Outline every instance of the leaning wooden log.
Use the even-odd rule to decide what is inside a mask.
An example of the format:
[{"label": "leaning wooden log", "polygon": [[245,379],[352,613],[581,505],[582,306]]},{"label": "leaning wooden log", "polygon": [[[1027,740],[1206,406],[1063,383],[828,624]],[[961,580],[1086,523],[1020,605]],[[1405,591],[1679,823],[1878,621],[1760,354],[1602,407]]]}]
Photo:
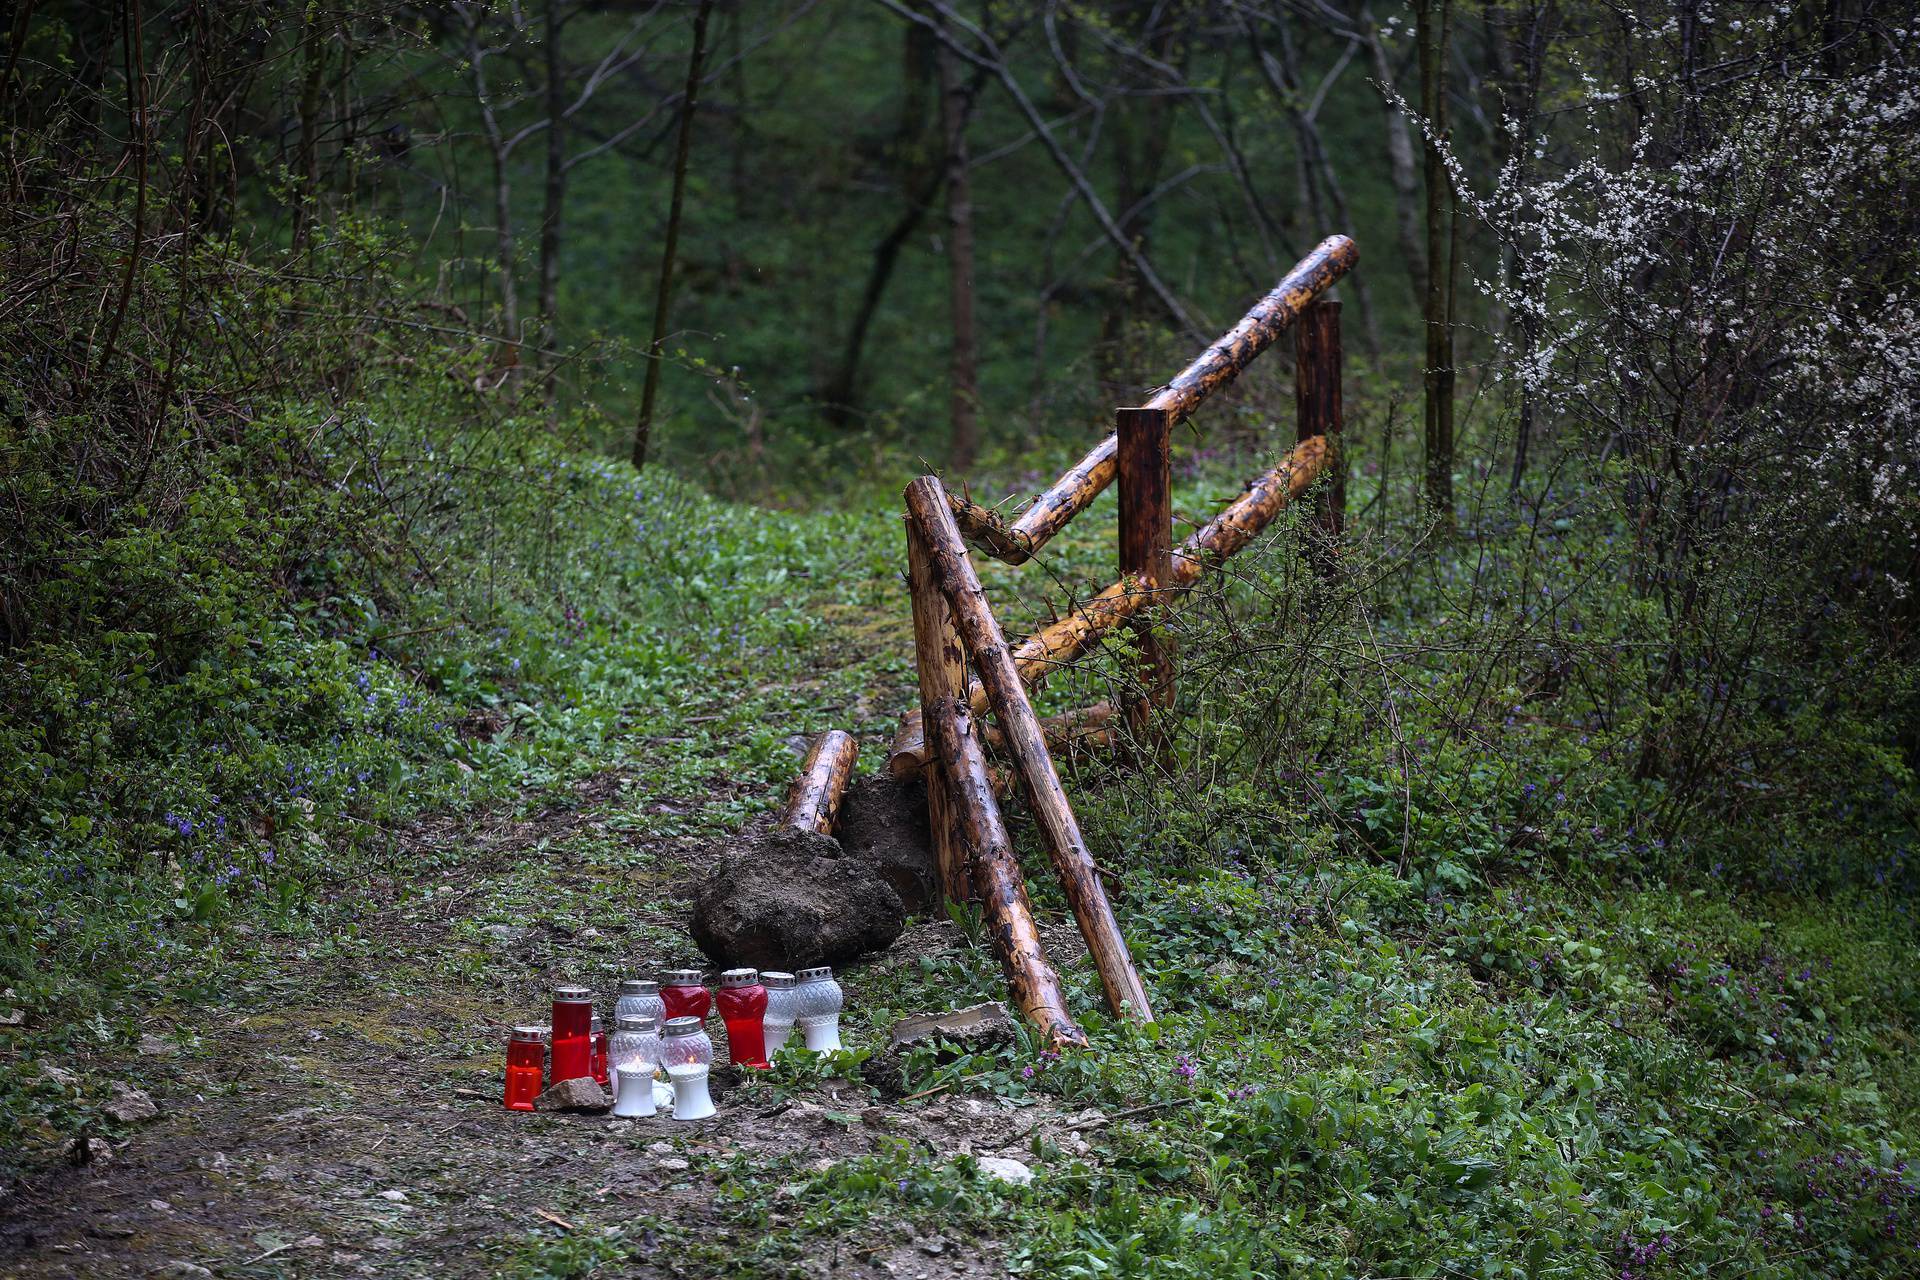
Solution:
[{"label": "leaning wooden log", "polygon": [[857,741],[848,733],[835,729],[821,734],[814,742],[790,791],[781,820],[782,825],[832,836],[840,804],[850,779],[858,751]]},{"label": "leaning wooden log", "polygon": [[[966,654],[942,591],[934,581],[924,542],[914,522],[907,522],[909,583],[915,640],[915,654],[923,721],[929,704],[942,698],[966,696],[968,680]],[[966,902],[973,897],[970,864],[957,833],[948,800],[951,780],[937,767],[926,772],[929,824],[944,895],[951,902]]]},{"label": "leaning wooden log", "polygon": [[905,496],[910,518],[917,522],[935,580],[939,583],[1006,740],[1006,750],[1018,767],[1031,808],[1044,835],[1049,854],[1104,986],[1113,1015],[1152,1021],[1151,1008],[1111,908],[1092,857],[1069,805],[1000,627],[989,606],[937,476],[923,476],[908,486]]},{"label": "leaning wooden log", "polygon": [[[1252,360],[1273,343],[1312,301],[1357,264],[1357,246],[1348,236],[1336,235],[1323,240],[1228,332],[1213,344],[1142,407],[1167,410],[1174,425],[1190,416],[1209,395],[1232,382]],[[1064,474],[1009,527],[992,510],[949,496],[959,525],[978,548],[1015,565],[1031,557],[1112,482],[1117,470],[1118,438],[1110,434]]]},{"label": "leaning wooden log", "polygon": [[[1041,718],[1040,724],[1049,751],[1058,754],[1076,749],[1111,746],[1118,739],[1113,704],[1103,700],[1094,704]],[[895,735],[888,759],[888,770],[896,777],[904,779],[919,775],[924,765],[924,721],[921,709],[915,708],[907,713]],[[988,722],[976,726],[976,731],[989,750],[1004,751],[1005,737],[997,727]],[[970,696],[979,689],[977,682],[969,681],[967,691]]]},{"label": "leaning wooden log", "polygon": [[[1170,592],[1190,588],[1207,568],[1222,562],[1244,548],[1290,503],[1306,492],[1332,455],[1325,436],[1316,436],[1300,442],[1273,468],[1252,480],[1243,494],[1174,550]],[[1059,665],[1073,661],[1113,628],[1151,604],[1155,593],[1136,589],[1124,578],[1019,643],[1011,654],[1021,682],[1036,686]],[[924,769],[929,752],[917,722],[911,714],[895,736],[888,762],[889,771],[901,778]],[[988,706],[984,688],[976,680],[969,685],[969,704],[977,715]]]},{"label": "leaning wooden log", "polygon": [[1086,1037],[1067,1012],[1065,999],[1057,974],[1047,960],[1033,917],[1021,870],[1014,854],[983,752],[969,712],[956,696],[931,701],[926,710],[945,775],[950,779],[948,794],[955,830],[968,855],[996,951],[1000,957],[1014,1001],[1032,1023],[1057,1045],[1085,1045]]}]

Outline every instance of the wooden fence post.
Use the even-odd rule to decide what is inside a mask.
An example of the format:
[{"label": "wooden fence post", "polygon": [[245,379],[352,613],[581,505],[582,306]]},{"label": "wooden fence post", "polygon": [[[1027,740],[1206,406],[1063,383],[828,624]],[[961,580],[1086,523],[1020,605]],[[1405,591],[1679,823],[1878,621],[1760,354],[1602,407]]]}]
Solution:
[{"label": "wooden fence post", "polygon": [[1170,485],[1170,438],[1173,415],[1165,408],[1118,408],[1116,418],[1119,515],[1119,567],[1123,577],[1134,579],[1136,588],[1154,594],[1152,604],[1128,624],[1143,658],[1140,675],[1147,694],[1128,708],[1129,725],[1137,737],[1145,735],[1152,705],[1170,706],[1174,694],[1172,659],[1163,640],[1153,633],[1152,614],[1172,585],[1172,515]]},{"label": "wooden fence post", "polygon": [[1318,500],[1312,536],[1314,565],[1324,574],[1333,570],[1336,541],[1344,526],[1346,464],[1341,450],[1342,414],[1342,352],[1338,301],[1316,300],[1303,311],[1296,325],[1296,399],[1298,440],[1324,435],[1331,454],[1327,464],[1332,479]]},{"label": "wooden fence post", "polygon": [[[928,708],[938,700],[950,697],[967,698],[968,682],[965,651],[945,598],[933,577],[925,543],[914,521],[908,520],[907,527],[909,581],[923,725],[927,723]],[[959,837],[949,792],[954,783],[950,763],[935,755],[924,775],[928,799],[929,824],[944,896],[951,902],[964,902],[973,896],[973,880],[968,847]]]},{"label": "wooden fence post", "polygon": [[782,818],[784,825],[832,836],[841,800],[849,782],[858,752],[858,743],[850,734],[838,729],[822,733],[814,742],[790,791]]}]

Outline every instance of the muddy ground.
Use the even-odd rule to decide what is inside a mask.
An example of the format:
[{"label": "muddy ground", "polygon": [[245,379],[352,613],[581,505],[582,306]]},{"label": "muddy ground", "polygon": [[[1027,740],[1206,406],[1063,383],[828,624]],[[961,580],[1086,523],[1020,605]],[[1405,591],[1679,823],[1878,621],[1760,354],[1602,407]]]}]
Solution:
[{"label": "muddy ground", "polygon": [[[783,1177],[903,1139],[927,1158],[1026,1154],[1040,1129],[1065,1150],[1086,1149],[1079,1130],[1099,1119],[1010,1109],[991,1097],[934,1096],[889,1104],[847,1080],[780,1090],[760,1079],[724,1088],[719,1116],[701,1123],[508,1113],[499,1106],[501,1044],[511,1023],[537,1018],[547,983],[574,971],[609,990],[611,976],[655,963],[699,963],[683,932],[685,896],[711,855],[697,842],[644,844],[618,833],[621,785],[601,778],[580,787],[577,802],[522,821],[442,820],[413,830],[407,844],[422,851],[458,841],[468,852],[432,878],[430,898],[404,876],[373,886],[358,939],[265,938],[231,1005],[155,1011],[144,1026],[139,1055],[68,1065],[121,1078],[151,1094],[161,1114],[83,1167],[47,1166],[0,1200],[0,1271],[17,1276],[484,1276],[506,1268],[532,1242],[623,1225],[639,1235],[638,1259],[595,1274],[687,1276],[719,1269],[664,1242],[650,1251],[648,1222],[671,1221],[715,1242],[743,1229],[722,1190],[738,1157]],[[996,1243],[928,1236],[905,1224],[877,1224],[787,1274],[916,1277],[1002,1275]],[[950,925],[917,924],[888,952],[842,974],[852,1004],[888,967],[964,941]],[[776,1182],[772,1225],[803,1208]]]}]

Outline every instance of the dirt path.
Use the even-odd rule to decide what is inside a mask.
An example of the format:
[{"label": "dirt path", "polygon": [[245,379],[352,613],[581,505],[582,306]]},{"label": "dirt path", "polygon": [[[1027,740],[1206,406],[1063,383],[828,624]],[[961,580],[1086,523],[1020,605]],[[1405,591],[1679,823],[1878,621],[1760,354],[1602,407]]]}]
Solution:
[{"label": "dirt path", "polygon": [[[682,899],[704,856],[690,844],[649,846],[617,834],[618,785],[605,778],[580,789],[578,803],[522,822],[426,824],[408,842],[423,852],[460,840],[469,852],[447,870],[373,886],[358,938],[271,938],[238,985],[237,1003],[148,1018],[140,1057],[86,1064],[149,1091],[162,1114],[88,1166],[47,1172],[0,1206],[1,1271],[14,1276],[468,1276],[547,1273],[546,1254],[619,1249],[614,1275],[782,1274],[936,1276],[1000,1274],[992,1244],[926,1240],[904,1225],[841,1242],[813,1262],[764,1256],[765,1231],[747,1233],[737,1201],[716,1196],[737,1160],[771,1175],[754,1193],[777,1225],[784,1211],[779,1179],[901,1139],[925,1159],[1018,1150],[1041,1115],[1004,1111],[989,1100],[943,1098],[881,1108],[858,1086],[835,1080],[781,1094],[762,1080],[728,1087],[719,1118],[699,1124],[505,1113],[498,1104],[500,1046],[509,1023],[536,1016],[549,975],[571,969],[605,989],[633,964],[693,955],[680,930]],[[920,926],[864,974],[870,976],[927,948],[961,945],[949,926]],[[864,971],[845,975],[856,1000]]]}]

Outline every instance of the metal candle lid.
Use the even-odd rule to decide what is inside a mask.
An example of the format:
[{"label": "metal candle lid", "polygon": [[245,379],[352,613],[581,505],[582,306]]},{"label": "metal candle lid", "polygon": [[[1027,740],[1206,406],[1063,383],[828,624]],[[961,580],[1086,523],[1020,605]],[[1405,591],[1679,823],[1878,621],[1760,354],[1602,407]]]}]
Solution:
[{"label": "metal candle lid", "polygon": [[616,1030],[620,1032],[658,1032],[659,1026],[657,1016],[650,1014],[627,1014],[616,1017]]},{"label": "metal candle lid", "polygon": [[760,977],[763,985],[770,990],[780,990],[791,989],[795,983],[795,974],[777,971],[762,971]]},{"label": "metal candle lid", "polygon": [[759,971],[752,968],[741,968],[724,971],[720,977],[721,988],[739,988],[757,985],[760,979]]},{"label": "metal candle lid", "polygon": [[702,1020],[689,1016],[671,1018],[665,1023],[664,1034],[669,1037],[680,1037],[700,1034],[703,1029]]},{"label": "metal candle lid", "polygon": [[547,1027],[538,1025],[514,1026],[511,1035],[511,1039],[516,1042],[542,1042],[547,1034]]},{"label": "metal candle lid", "polygon": [[590,1028],[593,1033],[598,1034],[604,1030],[604,1023],[601,1015],[596,1013],[591,1016]]},{"label": "metal candle lid", "polygon": [[668,986],[695,986],[702,985],[702,971],[697,969],[676,969],[663,972],[660,984]]},{"label": "metal candle lid", "polygon": [[621,996],[653,996],[658,994],[659,983],[653,980],[639,979],[630,979],[621,981],[620,990]]},{"label": "metal candle lid", "polygon": [[553,1001],[567,1003],[586,1003],[591,1001],[591,992],[589,988],[573,984],[562,984],[556,986],[553,991]]},{"label": "metal candle lid", "polygon": [[833,975],[830,967],[826,966],[801,969],[797,975],[798,982],[803,984],[831,979]]}]

